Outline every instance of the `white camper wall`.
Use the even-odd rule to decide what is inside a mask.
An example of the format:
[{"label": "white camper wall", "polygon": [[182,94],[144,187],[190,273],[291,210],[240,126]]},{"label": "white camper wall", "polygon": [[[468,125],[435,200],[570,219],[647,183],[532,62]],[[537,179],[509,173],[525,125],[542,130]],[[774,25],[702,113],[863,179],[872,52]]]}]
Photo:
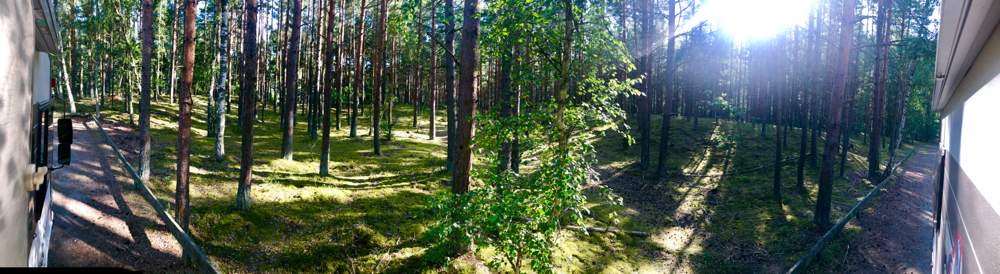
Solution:
[{"label": "white camper wall", "polygon": [[32,16],[32,4],[30,0],[1,0],[0,5],[0,266],[26,266],[29,246],[27,231],[29,222],[28,209],[29,197],[23,186],[24,175],[30,162],[29,139],[29,131],[32,96],[32,63],[35,53],[35,28]]},{"label": "white camper wall", "polygon": [[33,68],[33,94],[32,103],[38,103],[50,99],[51,85],[51,61],[48,53],[36,51],[32,66]]},{"label": "white camper wall", "polygon": [[996,141],[1000,134],[1000,58],[1000,28],[996,28],[978,55],[969,71],[942,112],[941,127],[941,149],[947,149],[982,195],[994,209],[1000,209],[1000,184],[995,173],[1000,166],[1000,141]]}]

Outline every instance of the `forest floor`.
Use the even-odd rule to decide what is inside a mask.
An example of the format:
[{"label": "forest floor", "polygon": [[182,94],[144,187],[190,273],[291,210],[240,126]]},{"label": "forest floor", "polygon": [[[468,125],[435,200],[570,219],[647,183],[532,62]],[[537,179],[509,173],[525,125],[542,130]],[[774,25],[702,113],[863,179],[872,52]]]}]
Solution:
[{"label": "forest floor", "polygon": [[[655,174],[662,116],[653,115],[651,133],[651,169],[645,172],[639,171],[640,148],[636,144],[623,151],[624,138],[610,134],[594,142],[604,183],[625,200],[625,206],[617,209],[622,219],[620,229],[651,232],[650,240],[631,246],[636,250],[632,255],[622,257],[631,268],[618,268],[612,271],[584,268],[577,272],[632,272],[647,264],[655,273],[771,273],[784,272],[796,262],[826,231],[817,227],[812,221],[819,180],[819,167],[814,167],[806,160],[804,172],[804,193],[796,190],[797,160],[784,162],[782,172],[781,202],[773,198],[774,167],[756,168],[774,163],[775,127],[768,124],[762,137],[759,125],[702,119],[696,131],[693,120],[675,117],[671,121],[670,146],[667,177],[660,177]],[[849,150],[844,177],[835,179],[831,220],[837,221],[875,185],[866,180],[868,147],[863,140],[853,139],[854,149]],[[783,147],[782,160],[798,156],[801,137],[799,128],[792,128]],[[822,160],[824,138],[817,138],[817,162]],[[913,147],[905,143],[899,150],[896,162]],[[824,253],[843,254],[843,247],[831,246]],[[689,176],[738,173],[740,174],[715,177]],[[611,210],[598,204],[592,210]],[[889,153],[883,150],[883,167]],[[835,171],[840,174],[839,160]],[[593,216],[604,216],[608,214],[597,213]],[[596,256],[612,258],[606,254]]]},{"label": "forest floor", "polygon": [[[348,137],[348,120],[342,119],[342,130],[332,130],[330,176],[318,176],[320,142],[310,137],[304,116],[300,115],[295,128],[294,161],[279,160],[281,136],[278,114],[269,109],[263,113],[264,123],[256,123],[253,209],[239,212],[233,208],[239,169],[240,127],[236,126],[236,108],[227,118],[225,161],[211,161],[214,139],[206,136],[205,97],[196,96],[193,111],[191,170],[191,235],[223,272],[448,273],[487,272],[482,261],[490,259],[489,251],[459,257],[445,265],[434,265],[423,258],[428,247],[421,234],[434,221],[424,215],[423,206],[431,197],[447,192],[449,175],[445,168],[445,115],[438,111],[437,140],[427,140],[427,110],[421,112],[419,128],[412,127],[412,108],[399,104],[393,115],[399,117],[394,140],[382,143],[385,156],[372,155],[367,116],[358,117],[358,137]],[[774,162],[774,126],[768,126],[764,136],[751,124],[701,118],[698,130],[684,118],[672,118],[667,177],[654,175],[661,115],[654,115],[651,147],[652,167],[648,173],[638,171],[639,145],[623,148],[624,137],[616,134],[597,134],[592,142],[598,151],[600,183],[609,187],[624,199],[624,207],[610,207],[593,190],[585,225],[649,232],[648,238],[606,233],[581,234],[570,230],[561,232],[559,249],[553,255],[559,271],[570,273],[667,273],[782,272],[808,250],[824,232],[812,224],[819,169],[806,165],[804,194],[796,192],[795,160],[783,164],[781,202],[771,197],[774,168],[720,177],[691,177],[684,174],[718,174],[749,170]],[[171,208],[175,180],[177,121],[175,104],[152,103],[152,177],[148,185],[166,207]],[[846,179],[835,179],[832,220],[839,220],[873,185],[865,180],[867,147],[859,140],[853,140],[855,147],[848,155]],[[111,109],[110,102],[102,111],[103,119],[127,125],[109,129],[113,135],[137,136],[134,126],[129,130],[129,114]],[[799,132],[790,130],[782,159],[798,156]],[[135,164],[137,144],[123,150],[125,157]],[[94,111],[88,100],[77,105],[81,113]],[[824,252],[843,255],[844,249],[833,245]],[[609,212],[617,211],[621,223],[613,225]],[[913,146],[904,143],[899,159]],[[121,137],[122,142],[136,142],[133,137]],[[817,147],[822,155],[822,138]]]}]

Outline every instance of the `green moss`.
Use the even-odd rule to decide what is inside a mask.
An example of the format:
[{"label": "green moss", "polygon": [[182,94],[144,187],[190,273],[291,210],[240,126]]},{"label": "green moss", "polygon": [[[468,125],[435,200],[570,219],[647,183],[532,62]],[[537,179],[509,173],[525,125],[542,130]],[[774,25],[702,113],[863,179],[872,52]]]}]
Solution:
[{"label": "green moss", "polygon": [[354,243],[366,247],[381,247],[386,245],[388,241],[385,236],[373,230],[362,224],[357,224],[353,226],[354,238]]}]

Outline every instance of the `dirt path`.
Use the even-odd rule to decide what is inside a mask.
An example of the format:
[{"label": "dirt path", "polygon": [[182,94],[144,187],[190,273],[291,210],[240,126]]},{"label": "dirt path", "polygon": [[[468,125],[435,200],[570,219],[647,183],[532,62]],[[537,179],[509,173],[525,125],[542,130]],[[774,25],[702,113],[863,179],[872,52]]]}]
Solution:
[{"label": "dirt path", "polygon": [[931,206],[933,189],[931,181],[936,149],[933,144],[920,145],[905,165],[901,166],[902,172],[897,175],[896,179],[888,184],[885,191],[871,206],[871,210],[864,211],[860,219],[854,219],[848,224],[848,228],[859,227],[864,230],[846,243],[850,246],[848,253],[840,267],[840,271],[831,271],[838,273],[930,273],[931,248],[933,233]]},{"label": "dirt path", "polygon": [[116,158],[91,118],[74,118],[74,140],[72,156],[72,164],[53,173],[53,205],[54,217],[49,260],[49,267],[116,267],[149,272],[178,272],[184,269],[180,262],[180,247],[165,229],[149,205],[131,190],[131,183],[122,172],[121,162]]}]

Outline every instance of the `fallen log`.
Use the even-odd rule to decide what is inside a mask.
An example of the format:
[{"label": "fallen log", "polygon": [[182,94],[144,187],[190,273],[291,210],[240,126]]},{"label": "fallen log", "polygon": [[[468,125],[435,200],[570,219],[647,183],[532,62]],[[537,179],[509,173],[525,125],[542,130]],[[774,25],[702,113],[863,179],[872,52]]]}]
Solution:
[{"label": "fallen log", "polygon": [[636,236],[648,237],[650,235],[646,232],[636,231],[631,231],[612,229],[608,228],[586,227],[568,225],[563,227],[564,229],[573,230],[585,230],[588,232],[611,233],[617,233],[626,234]]}]

